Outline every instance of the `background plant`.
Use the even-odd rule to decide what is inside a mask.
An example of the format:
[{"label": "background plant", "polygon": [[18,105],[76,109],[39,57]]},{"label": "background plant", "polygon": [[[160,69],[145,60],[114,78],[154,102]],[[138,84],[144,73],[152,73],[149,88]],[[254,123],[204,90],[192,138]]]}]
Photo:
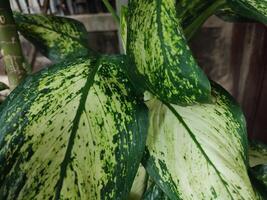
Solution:
[{"label": "background plant", "polygon": [[[266,19],[267,2],[263,1],[186,1],[160,0],[147,1],[143,0],[131,0],[127,9],[125,8],[120,19],[122,36],[125,46],[126,55],[110,56],[100,55],[87,48],[83,25],[73,20],[51,16],[14,14],[19,31],[47,56],[57,64],[29,77],[13,91],[1,107],[0,125],[0,199],[68,199],[127,199],[132,187],[133,198],[156,199],[266,199],[266,147],[262,144],[252,143],[249,148],[246,132],[245,121],[241,110],[231,96],[221,87],[208,79],[198,66],[190,52],[187,42],[207,18],[214,13],[230,20],[244,20],[250,18],[264,23]],[[141,189],[137,193],[132,185],[136,176],[134,186],[139,185]],[[145,167],[145,174],[139,164]]]}]

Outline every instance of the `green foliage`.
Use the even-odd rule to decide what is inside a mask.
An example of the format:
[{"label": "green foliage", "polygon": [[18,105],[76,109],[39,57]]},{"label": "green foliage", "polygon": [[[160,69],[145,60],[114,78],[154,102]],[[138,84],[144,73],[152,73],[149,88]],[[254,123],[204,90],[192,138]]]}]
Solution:
[{"label": "green foliage", "polygon": [[266,1],[224,0],[178,0],[175,5],[175,0],[131,0],[128,8],[123,8],[120,21],[123,43],[126,51],[124,56],[98,56],[89,49],[86,30],[82,24],[70,19],[51,16],[14,14],[20,32],[49,58],[59,63],[27,78],[7,99],[0,108],[0,199],[104,199],[159,200],[230,199],[238,199],[253,200],[265,198],[267,179],[267,147],[262,144],[252,142],[248,148],[245,122],[242,112],[237,104],[227,92],[215,83],[211,83],[198,66],[189,49],[187,42],[211,14],[223,14],[223,18],[232,20],[248,18],[265,22],[266,12]]},{"label": "green foliage", "polygon": [[23,14],[15,12],[14,17],[17,24],[18,29],[23,35],[26,38],[35,45],[36,48],[55,63],[65,59],[69,59],[81,56],[91,55],[95,54],[88,47],[88,34],[83,24],[73,19],[54,16],[47,16],[36,14],[33,15],[29,14]]},{"label": "green foliage", "polygon": [[[74,198],[91,199],[121,199],[127,195],[131,186],[145,147],[147,124],[147,110],[143,103],[135,97],[131,86],[118,66],[123,64],[121,59],[100,58],[96,59],[82,58],[72,62],[62,63],[45,70],[26,80],[24,84],[13,92],[1,108],[0,123],[4,125],[0,128],[1,135],[0,190],[0,199],[12,199],[16,197],[27,199],[38,198],[43,199]],[[15,105],[10,107],[5,104]],[[4,123],[9,121],[13,123]]]},{"label": "green foliage", "polygon": [[227,0],[227,1],[232,9],[236,12],[243,16],[266,24],[267,22],[267,0]]},{"label": "green foliage", "polygon": [[[147,102],[150,112],[150,120],[149,135],[147,141],[147,147],[148,151],[144,164],[150,176],[171,199],[196,199],[201,196],[204,199],[255,199],[255,195],[250,182],[247,172],[246,164],[248,163],[245,152],[247,152],[247,138],[244,118],[240,109],[226,91],[219,87],[218,85],[212,84],[212,91],[213,103],[209,104],[198,104],[191,106],[183,107],[166,103],[164,104],[153,98]],[[205,178],[205,184],[202,183]]]},{"label": "green foliage", "polygon": [[162,1],[157,0],[153,1],[138,0],[130,1],[128,13],[127,40],[127,55],[135,64],[129,68],[129,72],[133,80],[141,81],[140,86],[149,91],[158,98],[175,104],[188,105],[198,102],[208,102],[210,98],[210,85],[207,78],[195,61],[187,45],[180,25],[176,15],[175,2],[166,0]]}]

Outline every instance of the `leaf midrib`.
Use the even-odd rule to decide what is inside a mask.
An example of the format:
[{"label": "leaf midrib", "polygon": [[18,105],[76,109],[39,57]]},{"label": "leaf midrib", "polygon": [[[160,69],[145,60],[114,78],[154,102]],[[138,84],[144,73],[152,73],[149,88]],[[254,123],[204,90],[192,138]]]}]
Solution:
[{"label": "leaf midrib", "polygon": [[[95,66],[93,70],[89,75],[84,86],[81,90],[82,90],[82,93],[79,105],[77,109],[75,117],[73,121],[73,125],[72,128],[68,142],[67,148],[62,162],[60,165],[60,175],[55,188],[55,200],[59,200],[60,199],[60,195],[62,188],[64,180],[66,176],[67,169],[71,155],[74,144],[74,141],[77,133],[80,120],[82,114],[85,109],[85,105],[88,95],[90,89],[94,82],[94,78],[99,68],[98,62],[97,60],[90,63],[91,66]],[[92,68],[88,67],[89,71]]]},{"label": "leaf midrib", "polygon": [[189,134],[189,135],[193,141],[204,157],[207,161],[214,169],[219,178],[222,182],[226,189],[232,200],[234,200],[233,196],[232,195],[227,186],[227,182],[225,181],[221,175],[221,174],[217,169],[213,163],[209,158],[209,157],[204,150],[201,145],[197,140],[194,134],[190,129],[186,123],[183,119],[182,117],[175,109],[172,105],[168,103],[163,101],[163,105],[164,103],[171,111],[184,127],[187,131]]}]

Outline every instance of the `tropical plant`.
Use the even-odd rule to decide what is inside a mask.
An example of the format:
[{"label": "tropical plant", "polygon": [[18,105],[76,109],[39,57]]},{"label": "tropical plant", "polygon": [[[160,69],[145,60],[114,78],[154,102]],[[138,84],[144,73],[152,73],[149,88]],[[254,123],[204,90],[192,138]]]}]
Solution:
[{"label": "tropical plant", "polygon": [[126,54],[113,56],[101,55],[89,49],[86,31],[82,24],[70,19],[53,16],[36,15],[13,13],[18,30],[46,56],[54,61],[54,65],[28,77],[10,94],[0,108],[0,199],[161,199],[225,199],[266,199],[267,191],[267,147],[259,143],[248,144],[245,121],[242,111],[233,98],[220,86],[207,78],[195,61],[188,46],[187,42],[210,15],[216,14],[226,20],[255,20],[263,23],[267,22],[267,0],[177,0],[130,0],[128,7],[123,9],[119,22]]}]

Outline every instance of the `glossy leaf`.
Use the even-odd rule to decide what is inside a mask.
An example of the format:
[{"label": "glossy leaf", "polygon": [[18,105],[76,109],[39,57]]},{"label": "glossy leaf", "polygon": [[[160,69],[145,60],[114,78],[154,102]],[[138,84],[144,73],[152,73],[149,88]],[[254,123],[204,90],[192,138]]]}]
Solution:
[{"label": "glossy leaf", "polygon": [[22,14],[15,12],[14,16],[18,29],[23,36],[27,39],[34,44],[37,49],[54,62],[59,62],[67,58],[71,58],[88,55],[94,53],[88,49],[88,34],[83,24],[73,19],[54,16],[49,15],[29,14]]},{"label": "glossy leaf", "polygon": [[209,81],[203,72],[197,65],[187,45],[176,15],[175,0],[156,0],[152,1],[140,0],[132,0],[129,4],[128,16],[127,41],[127,54],[134,63],[128,70],[133,80],[143,87],[143,89],[148,90],[159,98],[175,104],[188,105],[198,102],[207,102],[210,97],[210,86]]},{"label": "glossy leaf", "polygon": [[212,90],[213,103],[209,104],[199,104],[191,106],[183,107],[166,103],[166,105],[155,99],[151,99],[147,104],[150,110],[150,124],[149,133],[147,141],[147,159],[145,159],[144,164],[150,176],[156,183],[168,196],[171,200],[180,199],[186,200],[203,199],[256,199],[256,195],[253,190],[247,172],[247,145],[245,121],[244,117],[239,107],[226,91],[217,85],[213,85]]},{"label": "glossy leaf", "polygon": [[122,199],[127,197],[137,170],[144,150],[146,137],[147,113],[145,105],[136,98],[131,86],[120,69],[124,60],[107,58],[93,59],[82,58],[75,61],[62,63],[57,65],[29,78],[10,95],[0,109],[0,199],[105,199]]},{"label": "glossy leaf", "polygon": [[266,24],[267,22],[267,0],[227,0],[232,9],[236,12],[244,17],[253,19]]}]

